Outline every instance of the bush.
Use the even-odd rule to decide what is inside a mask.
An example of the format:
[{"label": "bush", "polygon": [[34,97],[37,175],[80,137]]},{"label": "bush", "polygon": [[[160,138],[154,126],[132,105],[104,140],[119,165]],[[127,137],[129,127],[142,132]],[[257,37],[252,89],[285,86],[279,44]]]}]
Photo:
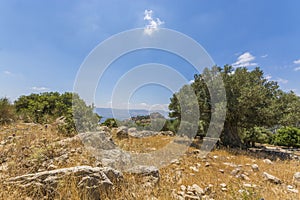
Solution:
[{"label": "bush", "polygon": [[167,119],[162,130],[165,131],[173,131],[171,132],[176,133],[178,132],[178,128],[180,124],[180,120],[176,119]]},{"label": "bush", "polygon": [[0,125],[7,124],[8,124],[15,120],[15,110],[13,105],[9,102],[8,98],[5,97],[0,99]]},{"label": "bush", "polygon": [[117,121],[113,118],[109,118],[105,120],[101,125],[109,127],[109,128],[118,127]]},{"label": "bush", "polygon": [[58,118],[64,116],[64,123],[58,125],[59,130],[63,133],[69,134],[71,133],[89,131],[95,130],[101,117],[93,112],[95,106],[91,105],[87,105],[79,96],[79,95],[68,92],[61,94],[57,92],[45,92],[47,93],[25,95],[18,98],[15,102],[16,111],[21,117],[25,122],[31,122],[44,124],[47,123],[53,123]]},{"label": "bush", "polygon": [[300,129],[293,127],[285,127],[278,129],[277,133],[273,136],[273,141],[271,142],[275,145],[285,146],[292,147],[300,147]]},{"label": "bush", "polygon": [[263,127],[255,127],[249,130],[244,130],[241,136],[242,140],[246,146],[255,146],[255,143],[263,143],[261,144],[271,143],[272,137],[272,132],[269,130]]}]

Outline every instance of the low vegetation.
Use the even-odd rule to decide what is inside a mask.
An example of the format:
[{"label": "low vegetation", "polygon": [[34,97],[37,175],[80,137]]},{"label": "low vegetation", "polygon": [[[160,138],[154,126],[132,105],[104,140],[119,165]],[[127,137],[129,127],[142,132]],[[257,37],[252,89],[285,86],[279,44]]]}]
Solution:
[{"label": "low vegetation", "polygon": [[[129,173],[124,173],[124,180],[115,186],[113,190],[108,193],[101,193],[101,199],[160,199],[165,200],[174,199],[174,194],[180,194],[183,188],[196,184],[204,190],[209,197],[216,200],[231,199],[245,199],[249,200],[266,199],[299,199],[299,193],[292,192],[300,187],[293,180],[294,173],[299,171],[300,161],[296,159],[281,159],[277,156],[271,157],[272,163],[264,161],[268,155],[261,153],[252,153],[248,151],[236,149],[216,149],[204,157],[200,153],[197,145],[201,145],[200,141],[195,140],[189,149],[181,157],[159,170],[160,180],[158,184],[153,187],[144,187],[140,181],[140,177]],[[9,178],[31,173],[36,173],[42,171],[78,166],[99,166],[99,162],[90,153],[79,140],[73,139],[59,133],[57,127],[28,123],[19,123],[1,127],[0,144],[0,199],[23,199],[30,200],[43,198],[48,199],[68,199],[73,200],[88,199],[89,193],[82,194],[79,191],[74,177],[70,177],[60,182],[53,195],[42,193],[38,187],[33,190],[6,184]],[[135,138],[119,140],[113,136],[117,143],[125,150],[139,152],[148,152],[152,149],[159,149],[172,140],[170,136],[154,136],[140,140]],[[274,184],[264,179],[263,172],[269,173],[280,179],[283,184]],[[257,171],[252,169],[253,163],[259,167]],[[242,169],[236,173],[232,172],[238,168]],[[296,151],[294,155],[300,156],[300,152]],[[289,192],[288,185],[294,189]],[[240,175],[246,173],[246,178]],[[225,183],[227,189],[222,189]]]}]

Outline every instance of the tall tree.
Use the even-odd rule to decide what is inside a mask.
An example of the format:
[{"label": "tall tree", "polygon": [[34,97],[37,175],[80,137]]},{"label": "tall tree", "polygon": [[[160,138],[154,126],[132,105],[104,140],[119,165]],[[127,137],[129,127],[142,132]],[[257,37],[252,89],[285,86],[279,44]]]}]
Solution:
[{"label": "tall tree", "polygon": [[[205,69],[202,74],[195,75],[195,80],[191,85],[195,92],[196,93],[199,107],[200,116],[199,120],[204,126],[205,133],[208,129],[213,111],[218,108],[214,104],[210,92],[217,92],[214,90],[208,90],[207,79],[207,74],[212,74],[219,73],[222,77],[226,93],[227,104],[226,113],[226,118],[223,131],[221,137],[222,144],[233,146],[242,146],[241,133],[246,130],[259,126],[273,126],[276,122],[276,114],[271,109],[275,100],[278,98],[278,86],[276,82],[270,81],[264,78],[263,71],[256,67],[252,72],[245,68],[238,68],[234,70],[231,66],[225,64],[224,68],[214,67],[211,69]],[[179,102],[176,98],[182,92],[180,91],[172,96],[169,108],[171,111],[169,116],[180,119],[181,113]]]}]

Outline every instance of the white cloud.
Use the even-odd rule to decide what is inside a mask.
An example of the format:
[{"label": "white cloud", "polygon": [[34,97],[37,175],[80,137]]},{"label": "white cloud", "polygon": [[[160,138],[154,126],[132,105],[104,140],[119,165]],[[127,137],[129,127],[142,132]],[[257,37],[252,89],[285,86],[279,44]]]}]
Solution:
[{"label": "white cloud", "polygon": [[145,28],[143,32],[149,35],[150,35],[155,31],[157,31],[160,25],[164,24],[165,23],[158,18],[154,19],[153,18],[152,16],[153,12],[152,10],[145,10],[144,15],[144,20],[148,22],[148,23]]},{"label": "white cloud", "polygon": [[153,11],[151,10],[145,10],[144,13],[145,17],[144,15],[144,20],[152,20],[152,15]]},{"label": "white cloud", "polygon": [[194,83],[194,79],[192,80],[190,80],[189,83],[190,84]]},{"label": "white cloud", "polygon": [[258,64],[256,63],[251,62],[255,60],[255,58],[251,53],[247,52],[246,52],[244,53],[238,57],[236,62],[231,65],[235,68],[240,67],[244,67],[255,66]]},{"label": "white cloud", "polygon": [[265,58],[268,57],[268,54],[264,54],[266,55],[262,55],[261,58]]},{"label": "white cloud", "polygon": [[265,79],[269,80],[273,77],[269,74],[267,74],[265,77]]},{"label": "white cloud", "polygon": [[35,91],[44,91],[49,89],[45,87],[37,87],[35,86],[30,88]]},{"label": "white cloud", "polygon": [[294,64],[300,64],[300,59],[293,61]]},{"label": "white cloud", "polygon": [[295,69],[294,67],[294,71],[299,71],[300,69],[300,67],[296,67]]},{"label": "white cloud", "polygon": [[288,83],[288,80],[280,78],[279,77],[276,81],[279,83],[285,84]]}]

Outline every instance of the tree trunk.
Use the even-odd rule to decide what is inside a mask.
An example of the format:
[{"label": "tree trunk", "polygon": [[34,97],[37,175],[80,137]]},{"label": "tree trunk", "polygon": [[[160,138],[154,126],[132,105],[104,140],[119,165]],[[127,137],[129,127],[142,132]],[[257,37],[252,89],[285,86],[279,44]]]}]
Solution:
[{"label": "tree trunk", "polygon": [[224,130],[221,136],[221,141],[224,146],[235,147],[242,147],[242,143],[240,138],[238,134],[238,130],[236,126],[232,126],[232,125],[225,122],[224,129]]}]

